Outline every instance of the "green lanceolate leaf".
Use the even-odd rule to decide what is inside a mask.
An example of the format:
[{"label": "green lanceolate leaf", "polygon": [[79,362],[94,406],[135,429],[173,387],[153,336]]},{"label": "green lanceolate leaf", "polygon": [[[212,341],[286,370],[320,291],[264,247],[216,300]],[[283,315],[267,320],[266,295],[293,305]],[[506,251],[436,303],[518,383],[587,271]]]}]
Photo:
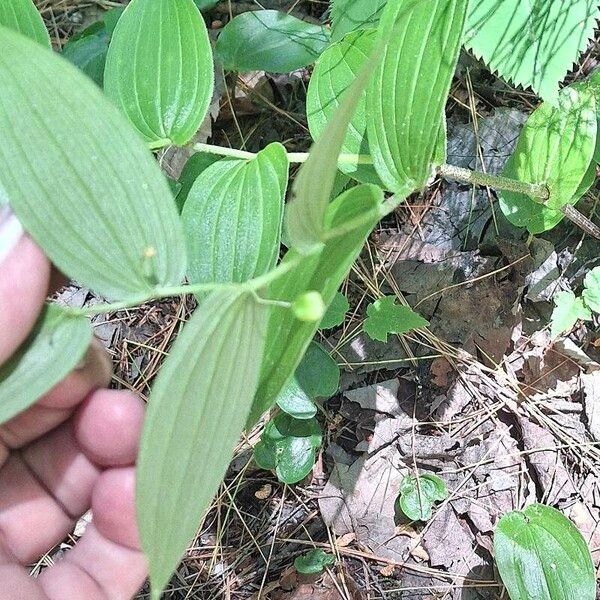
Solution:
[{"label": "green lanceolate leaf", "polygon": [[581,198],[576,194],[593,159],[597,136],[596,99],[591,91],[583,87],[569,87],[560,92],[557,107],[544,103],[529,117],[520,135],[515,149],[503,171],[503,175],[525,182],[546,185],[551,196],[545,204],[536,203],[526,195],[510,192],[500,192],[500,206],[507,219],[515,226],[526,227],[533,235],[551,229],[564,217],[560,209],[567,204],[574,204]]},{"label": "green lanceolate leaf", "polygon": [[309,23],[282,12],[274,10],[258,10],[245,12],[237,16],[227,24],[219,36],[216,47],[217,56],[223,67],[228,70],[244,72],[256,70],[262,70],[270,72],[286,73],[312,64],[330,43],[329,33],[325,27]]},{"label": "green lanceolate leaf", "polygon": [[577,60],[579,55],[587,46],[596,26],[599,4],[597,0],[531,0],[525,3],[521,0],[472,0],[470,4],[466,35],[466,45],[477,57],[482,59],[504,79],[533,89],[538,95],[547,100],[555,100],[559,89],[558,85]]},{"label": "green lanceolate leaf", "polygon": [[404,334],[416,329],[428,326],[429,322],[422,317],[407,306],[396,304],[396,298],[392,296],[388,296],[380,299],[369,305],[367,309],[367,317],[364,322],[363,326],[364,330],[371,339],[387,343],[388,334]]},{"label": "green lanceolate leaf", "polygon": [[374,54],[364,65],[358,76],[345,92],[337,110],[312,148],[308,160],[302,167],[294,183],[294,197],[287,206],[285,216],[285,227],[290,247],[306,254],[313,252],[322,246],[322,239],[325,229],[325,218],[330,199],[337,177],[337,165],[348,127],[370,79],[373,68],[378,59]]},{"label": "green lanceolate leaf", "polygon": [[594,600],[596,593],[595,571],[591,555],[582,536],[575,526],[557,510],[548,506],[534,504],[524,510],[509,513],[500,520],[494,534],[494,544],[496,564],[511,600]]},{"label": "green lanceolate leaf", "polygon": [[188,195],[182,214],[188,246],[189,265],[188,276],[192,283],[217,282],[242,282],[264,273],[273,267],[278,257],[280,243],[283,208],[287,186],[289,165],[285,149],[279,143],[273,143],[262,151],[252,161],[236,160],[220,161],[210,166],[197,178]]},{"label": "green lanceolate leaf", "polygon": [[369,145],[377,172],[387,188],[396,193],[406,194],[406,190],[422,189],[432,175],[433,169],[445,161],[445,148],[444,111],[461,45],[468,0],[439,0],[421,1],[417,0],[412,2],[391,2],[386,5],[379,28],[381,38],[389,41],[383,53],[383,58],[376,70],[374,80],[367,92]]},{"label": "green lanceolate leaf", "polygon": [[586,276],[584,280],[584,285],[583,298],[587,307],[595,312],[595,313],[600,314],[600,267],[594,267]]},{"label": "green lanceolate leaf", "polygon": [[114,32],[107,57],[104,82],[105,92],[124,113],[147,142],[158,146],[171,142],[177,145],[184,145],[194,136],[206,115],[212,95],[214,78],[212,52],[205,24],[193,0],[133,0],[122,15]]},{"label": "green lanceolate leaf", "polygon": [[257,385],[264,340],[265,309],[256,303],[252,295],[218,292],[207,297],[179,335],[153,387],[142,436],[137,478],[137,511],[142,547],[148,557],[153,594],[156,598],[165,586],[190,541],[196,532],[202,517],[222,481],[247,417]]},{"label": "green lanceolate leaf", "polygon": [[74,317],[56,305],[46,305],[34,329],[29,337],[13,357],[5,364],[0,367],[0,424],[5,422],[32,405],[75,369],[85,354],[92,340],[92,333],[89,321],[86,317]]},{"label": "green lanceolate leaf", "polygon": [[3,83],[0,98],[0,203],[9,202],[23,225],[62,272],[102,295],[115,300],[146,295],[157,285],[180,284],[186,268],[185,245],[181,225],[170,190],[156,162],[121,115],[103,96],[98,87],[74,67],[50,51],[5,28],[0,33],[0,79]]},{"label": "green lanceolate leaf", "polygon": [[342,324],[350,308],[348,300],[341,292],[337,292],[332,301],[319,326],[319,329],[330,329],[338,326]]},{"label": "green lanceolate leaf", "polygon": [[335,558],[331,555],[326,553],[321,549],[314,549],[296,558],[294,562],[294,567],[298,573],[305,575],[317,575],[321,573],[330,565],[335,564]]},{"label": "green lanceolate leaf", "polygon": [[362,29],[366,29],[377,26],[387,0],[332,0],[331,5],[332,35],[333,41],[338,41],[343,38],[346,34]]},{"label": "green lanceolate leaf", "polygon": [[557,293],[554,298],[555,307],[552,314],[551,321],[551,337],[554,339],[560,335],[571,330],[579,320],[591,320],[592,316],[590,309],[587,307],[582,298],[576,297],[574,293],[570,291],[563,291]]},{"label": "green lanceolate leaf", "polygon": [[435,502],[446,500],[448,492],[445,482],[439,477],[431,473],[426,473],[418,476],[405,476],[401,482],[400,493],[398,500],[398,504],[402,512],[410,519],[414,521],[426,521],[430,519],[432,515],[432,509]]},{"label": "green lanceolate leaf", "polygon": [[[309,126],[313,139],[318,140],[339,108],[343,94],[350,87],[373,52],[377,38],[376,30],[371,29],[352,33],[326,50],[318,61],[309,83],[307,98],[307,114]],[[367,137],[367,102],[365,89],[362,93],[350,122],[341,150],[342,154],[359,155],[368,158],[370,153]],[[338,168],[344,173],[361,182],[382,185],[373,165],[342,161]]]},{"label": "green lanceolate leaf", "polygon": [[41,16],[32,0],[3,0],[0,4],[0,25],[9,28],[22,34],[45,46],[50,46],[50,38]]},{"label": "green lanceolate leaf", "polygon": [[[309,256],[304,256],[296,250],[290,250],[282,262],[293,264],[290,271],[269,286],[264,292],[265,297],[293,302],[295,298],[306,291],[316,290],[320,292],[326,306],[330,305],[337,291],[363,246],[367,237],[380,217],[379,211],[383,200],[383,192],[375,186],[360,185],[344,193],[329,206],[325,221],[325,229],[330,235],[335,231],[340,232],[327,241],[321,250]],[[294,373],[318,327],[318,322],[313,323],[298,321],[290,311],[275,310],[270,313],[265,354],[261,371],[261,379],[248,423],[253,423],[268,409],[272,406]]]},{"label": "green lanceolate leaf", "polygon": [[197,178],[210,166],[220,160],[226,160],[215,154],[199,152],[192,155],[187,161],[182,171],[178,180],[181,186],[176,198],[177,205],[180,212],[182,211],[189,193]]}]

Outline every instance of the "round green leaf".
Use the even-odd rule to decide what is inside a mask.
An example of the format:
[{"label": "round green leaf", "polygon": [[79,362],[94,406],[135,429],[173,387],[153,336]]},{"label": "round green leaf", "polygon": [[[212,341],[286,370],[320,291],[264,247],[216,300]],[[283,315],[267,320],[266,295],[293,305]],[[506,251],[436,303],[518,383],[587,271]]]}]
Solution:
[{"label": "round green leaf", "polygon": [[266,272],[274,266],[279,253],[283,208],[288,179],[288,161],[286,152],[281,144],[273,143],[263,150],[252,160],[226,160],[217,162],[205,169],[196,180],[188,194],[182,213],[182,218],[188,246],[189,264],[188,276],[191,282],[243,282]]},{"label": "round green leaf", "polygon": [[295,377],[290,380],[283,390],[277,400],[277,405],[286,413],[297,419],[309,419],[314,417],[317,413],[317,408],[313,400],[302,388]]},{"label": "round green leaf", "polygon": [[581,534],[572,523],[557,510],[548,506],[535,504],[528,507],[522,512],[517,511],[506,514],[499,522],[494,535],[495,560],[503,582],[512,600],[594,600],[596,596],[596,583],[594,566],[590,552]]},{"label": "round green leaf", "polygon": [[193,0],[132,0],[119,20],[113,34],[106,63],[104,83],[105,92],[125,114],[147,142],[159,145],[171,142],[178,145],[186,144],[195,134],[206,116],[213,91],[214,81],[212,51],[204,21]]},{"label": "round green leaf", "polygon": [[309,346],[300,364],[296,370],[295,376],[300,386],[310,398],[328,398],[334,395],[338,391],[340,376],[340,368],[328,352],[318,342],[312,342]]},{"label": "round green leaf", "polygon": [[[340,105],[342,96],[355,79],[374,50],[377,37],[377,30],[366,30],[349,34],[341,41],[330,46],[318,60],[310,81],[307,94],[307,115],[311,136],[316,140],[322,135],[328,123]],[[355,112],[350,122],[342,147],[342,153],[347,154],[366,155],[370,154],[367,138],[367,97],[366,90],[362,93]],[[344,173],[361,182],[382,185],[373,165],[341,162],[338,168]]]},{"label": "round green leaf", "polygon": [[430,519],[432,515],[432,507],[436,501],[443,501],[448,495],[447,487],[444,481],[436,475],[430,473],[426,473],[418,476],[407,476],[403,478],[400,488],[400,495],[398,499],[399,506],[403,513],[410,519],[414,521],[426,521]]},{"label": "round green leaf", "polygon": [[23,225],[62,272],[102,295],[115,300],[148,295],[156,285],[179,285],[185,273],[186,259],[182,228],[169,187],[156,162],[124,119],[93,82],[53,52],[7,29],[0,29],[0,79],[2,86],[0,97],[0,204],[8,201]]},{"label": "round green leaf", "polygon": [[2,0],[0,3],[0,25],[11,29],[20,33],[45,46],[50,46],[51,44],[49,35],[42,18],[35,5],[33,0]]},{"label": "round green leaf", "polygon": [[329,31],[325,27],[306,22],[280,11],[272,10],[247,11],[237,16],[227,24],[219,36],[216,47],[216,52],[219,60],[225,69],[243,72],[258,70],[285,73],[301,68],[313,63],[330,43]]},{"label": "round green leaf", "polygon": [[319,326],[320,329],[330,329],[343,323],[346,315],[350,308],[348,300],[342,293],[337,292],[332,301]]},{"label": "round green leaf", "polygon": [[321,549],[314,549],[296,558],[294,562],[294,567],[298,573],[305,575],[317,575],[323,572],[327,566],[331,565],[335,562],[335,558],[331,555],[326,553]]}]

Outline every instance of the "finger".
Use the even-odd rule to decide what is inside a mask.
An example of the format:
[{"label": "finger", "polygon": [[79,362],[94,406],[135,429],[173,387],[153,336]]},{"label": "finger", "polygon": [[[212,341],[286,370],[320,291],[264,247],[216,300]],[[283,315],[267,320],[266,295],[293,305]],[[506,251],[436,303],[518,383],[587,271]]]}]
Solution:
[{"label": "finger", "polygon": [[111,363],[107,353],[99,341],[94,340],[87,353],[81,366],[44,396],[37,404],[0,426],[0,441],[10,448],[20,448],[36,439],[64,422],[72,415],[74,406],[78,404],[95,389],[107,386],[110,382],[112,371]]},{"label": "finger", "polygon": [[0,330],[2,334],[0,338],[0,364],[6,361],[25,340],[36,320],[47,294],[50,270],[50,264],[39,247],[25,234],[14,216],[6,206],[0,209]]},{"label": "finger", "polygon": [[[11,457],[0,471],[0,542],[16,560],[24,564],[35,559],[61,540],[71,529],[75,519],[91,506],[94,487],[100,484],[100,498],[106,485],[96,460],[102,465],[117,464],[133,464],[141,431],[143,412],[141,402],[127,392],[101,390],[96,392],[82,405],[74,419],[65,423]],[[96,417],[97,434],[93,437],[90,427]],[[131,545],[126,536],[117,540]],[[79,439],[86,441],[82,448]],[[122,515],[128,514],[124,509]],[[129,536],[125,527],[123,531]]]}]

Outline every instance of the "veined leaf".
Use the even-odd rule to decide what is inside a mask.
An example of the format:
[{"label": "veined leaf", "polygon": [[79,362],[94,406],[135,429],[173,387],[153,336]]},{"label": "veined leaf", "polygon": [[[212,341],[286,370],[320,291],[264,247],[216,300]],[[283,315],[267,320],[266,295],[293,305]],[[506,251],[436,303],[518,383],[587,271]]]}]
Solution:
[{"label": "veined leaf", "polygon": [[121,115],[103,96],[97,86],[66,61],[50,51],[7,29],[0,29],[0,79],[2,86],[0,97],[0,203],[9,202],[22,224],[62,272],[104,296],[115,300],[145,295],[156,285],[180,284],[186,268],[185,242],[175,204],[165,179],[153,158]]},{"label": "veined leaf", "polygon": [[182,214],[188,246],[189,266],[188,275],[192,283],[216,282],[243,282],[265,273],[275,265],[279,252],[284,201],[288,180],[289,165],[286,152],[282,145],[274,142],[258,154],[255,159],[249,161],[239,160],[220,161],[210,166],[197,178],[188,195]]},{"label": "veined leaf", "polygon": [[257,304],[250,294],[217,292],[207,297],[179,335],[153,387],[142,436],[137,478],[137,509],[142,547],[149,561],[153,598],[158,598],[197,529],[203,515],[222,481],[249,412],[258,381],[266,320],[266,309]]},{"label": "veined leaf", "polygon": [[377,300],[367,307],[367,317],[364,322],[363,326],[364,330],[371,339],[387,343],[389,334],[404,334],[416,329],[428,326],[429,322],[422,317],[407,306],[396,304],[396,298],[393,296],[387,296]]},{"label": "veined leaf", "polygon": [[555,101],[558,93],[559,83],[573,66],[593,35],[598,15],[599,0],[528,0],[471,0],[466,33],[466,45],[477,57],[482,59],[503,78],[516,84],[531,88],[545,100]]},{"label": "veined leaf", "polygon": [[3,0],[0,4],[0,25],[18,32],[45,46],[50,46],[51,44],[49,35],[42,18],[35,5],[33,0]]},{"label": "veined leaf", "polygon": [[132,0],[119,20],[114,32],[107,57],[104,82],[105,92],[125,114],[147,142],[157,144],[172,142],[178,145],[186,144],[195,134],[206,116],[213,91],[214,80],[212,52],[205,23],[193,0]]},{"label": "veined leaf", "polygon": [[516,511],[509,513],[500,520],[494,534],[494,545],[496,562],[503,582],[512,600],[594,600],[596,593],[595,569],[590,552],[582,536],[575,526],[557,510],[548,506],[536,504],[528,506],[523,512]]},{"label": "veined leaf", "polygon": [[332,37],[333,41],[339,41],[348,33],[362,29],[366,29],[377,26],[387,0],[332,0],[331,5]]},{"label": "veined leaf", "polygon": [[285,216],[285,227],[290,246],[304,254],[308,254],[322,247],[322,236],[325,230],[325,218],[331,195],[337,176],[337,165],[348,127],[372,74],[373,67],[379,59],[374,55],[366,62],[358,76],[347,90],[339,107],[312,148],[308,160],[301,168],[295,180],[293,190],[294,196],[287,206]]},{"label": "veined leaf", "polygon": [[188,196],[189,192],[200,174],[213,164],[221,160],[226,160],[217,155],[210,153],[199,152],[192,155],[187,161],[180,175],[178,181],[181,186],[176,198],[177,205],[181,213]]},{"label": "veined leaf", "polygon": [[600,267],[594,267],[586,276],[584,280],[584,290],[582,296],[587,307],[595,312],[595,313],[600,314]]},{"label": "veined leaf", "polygon": [[92,331],[87,317],[77,317],[67,314],[65,310],[56,305],[46,305],[35,327],[29,337],[13,357],[5,364],[0,367],[0,423],[4,423],[32,405],[75,369],[85,354],[92,340]]},{"label": "veined leaf", "polygon": [[576,193],[592,162],[595,149],[597,133],[596,101],[592,92],[586,87],[568,87],[560,93],[557,107],[544,103],[529,117],[520,135],[515,149],[503,171],[503,175],[525,182],[548,185],[550,196],[546,204],[536,203],[526,195],[510,192],[499,193],[501,209],[509,221],[516,226],[525,227],[532,233],[540,233],[553,227],[564,217],[560,209],[563,205],[576,203],[580,198]]},{"label": "veined leaf", "polygon": [[[310,131],[313,139],[318,140],[323,133],[328,123],[336,114],[340,106],[342,95],[351,85],[373,52],[377,39],[377,30],[370,29],[351,33],[342,40],[328,48],[319,59],[310,80],[307,96],[307,114]],[[366,90],[363,90],[357,104],[355,112],[351,119],[341,150],[345,154],[364,155],[369,156],[370,152],[367,137],[367,107]],[[339,170],[361,182],[382,185],[373,165],[344,162],[339,163]]]},{"label": "veined leaf", "polygon": [[[305,257],[296,250],[290,250],[284,258],[284,263],[297,262],[291,270],[268,287],[265,296],[274,299],[292,301],[306,291],[315,290],[320,292],[326,306],[330,305],[337,290],[360,252],[369,234],[380,217],[378,210],[383,199],[383,192],[376,186],[362,185],[351,189],[332,202],[326,214],[325,227],[328,232],[339,230],[341,234],[328,240],[320,251]],[[318,323],[300,322],[289,311],[273,310],[269,316],[266,350],[261,369],[261,378],[249,421],[252,425],[268,409],[272,406],[294,373],[318,327]],[[355,220],[363,218],[364,222],[358,224]]]},{"label": "veined leaf", "polygon": [[459,54],[468,0],[414,0],[410,2],[391,2],[386,5],[380,24],[380,38],[389,41],[383,53],[383,57],[375,71],[375,77],[367,92],[369,145],[377,172],[387,188],[396,193],[404,195],[410,190],[423,188],[432,175],[434,169],[445,161],[445,127],[444,110]]},{"label": "veined leaf", "polygon": [[555,294],[554,299],[555,307],[552,314],[551,322],[551,338],[554,339],[563,333],[570,331],[579,320],[592,320],[592,312],[584,302],[583,298],[578,297],[571,291],[563,291]]},{"label": "veined leaf", "polygon": [[216,47],[217,56],[223,67],[228,70],[244,72],[258,70],[285,73],[304,67],[313,63],[330,43],[329,32],[325,27],[309,23],[277,10],[259,10],[244,12],[233,19],[225,26],[218,39]]}]

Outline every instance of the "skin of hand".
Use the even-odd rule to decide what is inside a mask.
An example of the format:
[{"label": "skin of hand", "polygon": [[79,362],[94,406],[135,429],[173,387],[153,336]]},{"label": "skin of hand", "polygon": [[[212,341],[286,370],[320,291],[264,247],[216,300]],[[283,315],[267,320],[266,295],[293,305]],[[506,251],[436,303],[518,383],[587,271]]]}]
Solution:
[{"label": "skin of hand", "polygon": [[[100,343],[94,342],[78,369],[26,411],[0,426],[0,600],[128,600],[134,596],[146,577],[147,564],[139,548],[134,499],[134,468],[144,413],[143,402],[132,393],[104,389],[111,380],[111,364]],[[51,277],[51,265],[41,250],[24,232],[11,211],[0,207],[0,364],[6,361],[27,337],[48,294]],[[35,579],[28,575],[27,568],[71,533],[76,520],[91,507],[93,520],[78,543],[59,560]]]}]

